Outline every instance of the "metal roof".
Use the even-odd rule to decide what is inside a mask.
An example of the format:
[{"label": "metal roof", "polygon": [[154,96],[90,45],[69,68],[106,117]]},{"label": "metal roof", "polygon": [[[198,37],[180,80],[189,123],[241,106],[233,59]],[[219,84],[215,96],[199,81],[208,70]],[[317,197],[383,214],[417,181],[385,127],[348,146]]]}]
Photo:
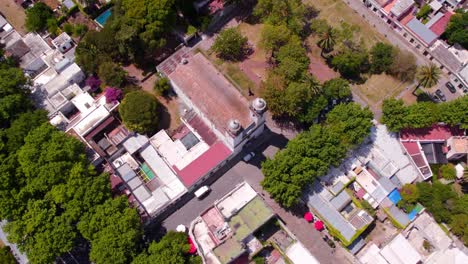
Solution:
[{"label": "metal roof", "polygon": [[125,182],[127,182],[134,178],[136,175],[136,174],[130,166],[130,165],[126,163],[124,164],[118,168],[117,167],[117,171]]},{"label": "metal roof", "polygon": [[352,225],[331,205],[331,203],[321,198],[320,192],[323,190],[323,186],[316,182],[313,187],[313,190],[309,190],[307,201],[308,205],[312,208],[327,222],[340,232],[343,237],[349,241],[355,235],[356,231]]},{"label": "metal roof", "polygon": [[345,191],[341,191],[337,196],[330,200],[330,202],[336,210],[341,211],[345,206],[351,202],[351,198],[349,194]]},{"label": "metal roof", "polygon": [[412,0],[397,0],[397,1],[393,6],[390,11],[396,16],[399,17],[411,7],[414,5],[414,1]]},{"label": "metal roof", "polygon": [[429,45],[439,37],[427,27],[423,24],[415,17],[405,25],[408,28],[413,32],[424,42]]}]

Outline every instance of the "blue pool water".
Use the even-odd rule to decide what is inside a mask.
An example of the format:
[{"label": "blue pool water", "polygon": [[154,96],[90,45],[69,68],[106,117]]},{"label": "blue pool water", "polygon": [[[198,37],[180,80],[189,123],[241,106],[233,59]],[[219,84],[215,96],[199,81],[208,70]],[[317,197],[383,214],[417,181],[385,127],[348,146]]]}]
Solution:
[{"label": "blue pool water", "polygon": [[416,216],[418,212],[416,208],[414,209],[408,214],[408,218],[411,220],[409,221],[413,221]]},{"label": "blue pool water", "polygon": [[402,199],[400,194],[397,189],[393,190],[388,196],[388,197],[395,205]]},{"label": "blue pool water", "polygon": [[112,14],[111,9],[107,9],[107,10],[98,16],[95,20],[101,27],[105,27],[104,26],[106,22],[109,18],[111,15]]}]

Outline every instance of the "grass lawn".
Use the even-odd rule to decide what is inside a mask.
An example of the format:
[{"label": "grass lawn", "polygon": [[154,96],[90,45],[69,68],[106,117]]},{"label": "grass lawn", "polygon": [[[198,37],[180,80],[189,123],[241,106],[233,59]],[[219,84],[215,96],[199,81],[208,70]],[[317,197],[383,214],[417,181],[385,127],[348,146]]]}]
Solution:
[{"label": "grass lawn", "polygon": [[365,100],[371,106],[375,106],[385,99],[397,96],[401,92],[411,83],[405,83],[389,75],[383,74],[379,75],[372,75],[364,84],[358,85],[353,85],[353,90],[359,94],[361,98]]},{"label": "grass lawn", "polygon": [[26,17],[24,9],[15,3],[14,0],[1,0],[0,3],[0,9],[1,13],[5,16],[8,21],[20,34],[24,35],[26,32],[25,25],[25,21]]},{"label": "grass lawn", "polygon": [[366,46],[370,47],[377,42],[387,42],[384,36],[378,32],[373,29],[371,25],[366,22],[363,18],[356,13],[341,0],[307,0],[303,2],[305,2],[312,5],[320,11],[318,18],[322,19],[326,19],[331,26],[339,28],[344,21],[356,29],[354,33],[354,38],[361,38]]}]

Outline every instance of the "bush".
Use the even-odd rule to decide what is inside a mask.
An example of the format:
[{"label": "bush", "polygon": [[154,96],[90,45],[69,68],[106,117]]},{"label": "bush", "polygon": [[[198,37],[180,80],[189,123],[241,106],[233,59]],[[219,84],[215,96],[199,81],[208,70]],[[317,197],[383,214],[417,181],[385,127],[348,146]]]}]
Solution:
[{"label": "bush", "polygon": [[167,95],[167,94],[170,90],[170,84],[169,79],[164,77],[164,78],[159,79],[154,85],[154,90],[157,95]]},{"label": "bush", "polygon": [[363,199],[361,202],[361,204],[364,210],[365,209],[371,216],[375,216],[376,214],[375,210],[370,204],[367,200]]},{"label": "bush", "polygon": [[125,126],[129,129],[136,132],[144,134],[148,133],[152,133],[156,131],[158,123],[159,117],[159,104],[157,100],[151,95],[145,92],[141,91],[135,91],[127,94],[124,98],[119,108],[119,112]]},{"label": "bush", "polygon": [[427,18],[430,13],[431,13],[432,9],[428,4],[425,4],[425,5],[421,7],[421,9],[417,12],[416,17],[419,19],[423,18]]},{"label": "bush", "polygon": [[239,60],[245,55],[247,44],[248,39],[242,35],[239,29],[235,28],[231,28],[224,30],[219,34],[214,43],[212,49],[217,52],[220,57],[227,60],[232,60],[234,61]]},{"label": "bush", "polygon": [[69,23],[65,23],[63,26],[63,30],[68,34],[70,35],[72,34],[74,30],[74,26],[73,25]]},{"label": "bush", "polygon": [[73,35],[76,37],[80,37],[82,36],[88,31],[88,27],[86,25],[82,24],[78,24],[79,25],[75,25],[73,32]]},{"label": "bush", "polygon": [[453,164],[449,163],[448,164],[442,165],[440,168],[439,172],[444,179],[448,180],[452,180],[456,179],[456,170]]},{"label": "bush", "polygon": [[106,102],[109,103],[114,103],[122,99],[122,96],[123,94],[121,90],[116,88],[111,87],[107,87],[105,91]]}]

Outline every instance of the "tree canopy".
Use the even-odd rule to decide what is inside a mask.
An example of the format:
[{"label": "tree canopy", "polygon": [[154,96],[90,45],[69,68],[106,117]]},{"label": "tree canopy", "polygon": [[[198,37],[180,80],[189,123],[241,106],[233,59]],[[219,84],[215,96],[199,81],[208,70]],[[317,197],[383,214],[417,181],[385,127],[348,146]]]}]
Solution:
[{"label": "tree canopy", "polygon": [[296,34],[301,34],[303,31],[306,24],[308,15],[310,12],[311,7],[304,5],[301,0],[259,0],[253,11],[253,15],[260,18],[264,23],[274,25],[282,25],[287,26],[290,30]]},{"label": "tree canopy", "polygon": [[100,64],[107,61],[130,62],[135,62],[140,65],[153,58],[155,53],[166,44],[165,36],[171,29],[174,23],[176,17],[175,0],[115,0],[110,19],[106,22],[106,26],[99,32],[93,31],[89,31],[80,42],[76,50],[76,61],[87,73],[97,73]]},{"label": "tree canopy", "polygon": [[11,253],[10,248],[11,247],[6,246],[1,248],[0,249],[0,263],[5,264],[17,264],[17,262],[13,254]]},{"label": "tree canopy", "polygon": [[212,49],[217,52],[220,57],[227,60],[233,60],[233,61],[241,59],[245,55],[247,44],[248,39],[242,35],[239,29],[235,28],[230,28],[222,31],[215,40],[214,45],[213,43]]},{"label": "tree canopy", "polygon": [[127,198],[124,196],[117,198],[108,200],[83,216],[81,220],[78,224],[78,229],[84,237],[91,242],[90,259],[97,264],[113,263],[118,264],[125,264],[130,262],[132,258],[136,255],[138,242],[141,240],[142,231],[140,221],[137,211],[133,208],[129,208]]},{"label": "tree canopy", "polygon": [[127,74],[120,65],[117,64],[109,61],[110,62],[104,62],[99,65],[98,71],[98,75],[108,86],[121,87],[124,82],[125,82]]},{"label": "tree canopy", "polygon": [[378,74],[380,73],[387,72],[390,68],[393,63],[395,52],[395,51],[392,45],[387,44],[380,42],[373,46],[370,52],[371,72],[374,73]]},{"label": "tree canopy", "polygon": [[358,79],[361,73],[365,71],[369,65],[367,52],[364,50],[357,51],[359,50],[346,49],[346,50],[333,57],[332,62],[331,61],[332,66],[338,70],[343,77],[351,79]]},{"label": "tree canopy", "polygon": [[462,9],[458,9],[451,17],[447,27],[443,35],[447,40],[451,44],[459,43],[463,47],[468,50],[468,30],[467,32],[468,24],[468,11]]},{"label": "tree canopy", "polygon": [[192,256],[188,254],[190,247],[188,241],[188,237],[185,233],[179,232],[170,231],[158,242],[152,242],[149,246],[148,250],[141,253],[133,260],[132,264],[160,263],[177,264],[181,263],[194,264],[202,264],[202,259],[198,256]]},{"label": "tree canopy", "polygon": [[402,100],[390,99],[384,100],[382,109],[383,111],[382,122],[387,125],[387,126],[390,131],[397,132],[405,128],[421,128],[428,127],[437,122],[443,122],[452,126],[459,125],[464,129],[468,128],[468,97],[465,96],[452,101],[437,104],[430,102],[422,102],[408,106],[405,106]]},{"label": "tree canopy", "polygon": [[309,131],[303,132],[289,142],[286,148],[277,153],[273,159],[268,159],[262,163],[262,171],[265,177],[261,184],[264,189],[269,192],[275,201],[283,206],[288,207],[294,206],[298,202],[303,190],[308,184],[312,184],[315,179],[326,174],[330,166],[338,166],[345,157],[348,150],[361,143],[370,133],[372,114],[369,109],[363,109],[357,104],[352,103],[348,104],[341,104],[337,106],[328,114],[327,119],[323,125],[313,125]]},{"label": "tree canopy", "polygon": [[32,31],[39,31],[45,29],[47,26],[47,21],[48,19],[53,18],[53,13],[51,9],[45,4],[42,2],[36,2],[33,6],[33,7],[26,9],[26,18],[25,25],[27,30]]},{"label": "tree canopy", "polygon": [[123,122],[128,129],[135,131],[139,133],[150,133],[155,132],[158,126],[159,114],[159,104],[157,100],[151,95],[145,92],[141,91],[135,91],[127,94],[122,101],[121,105],[119,107],[119,112]]}]

